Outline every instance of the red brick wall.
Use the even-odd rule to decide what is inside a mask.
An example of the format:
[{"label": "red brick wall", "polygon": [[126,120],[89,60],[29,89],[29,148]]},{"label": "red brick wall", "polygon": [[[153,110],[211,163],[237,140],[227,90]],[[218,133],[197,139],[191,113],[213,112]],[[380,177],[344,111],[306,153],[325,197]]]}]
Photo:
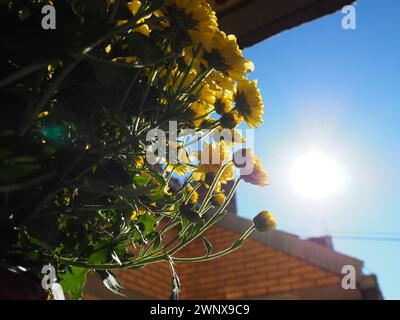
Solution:
[{"label": "red brick wall", "polygon": [[172,281],[169,266],[166,262],[160,262],[160,263],[148,265],[144,268],[135,270],[124,270],[117,273],[120,280],[125,288],[141,293],[147,297],[159,299],[168,299],[171,292],[171,285]]},{"label": "red brick wall", "polygon": [[[247,240],[244,246],[236,252],[222,258],[213,261],[181,265],[178,268],[182,284],[182,299],[231,299],[252,298],[294,290],[318,287],[328,285],[340,285],[339,277],[310,264],[253,240]],[[217,226],[205,236],[214,246],[214,250],[220,250],[230,246],[232,242],[241,236]],[[200,240],[185,249],[185,253],[195,256],[204,254],[204,247]]]},{"label": "red brick wall", "polygon": [[[340,286],[340,278],[336,275],[321,269],[297,258],[253,240],[248,240],[243,247],[234,253],[213,261],[187,264],[178,264],[176,268],[181,280],[182,288],[181,299],[235,299],[265,297],[276,294],[309,288],[315,288],[334,285]],[[160,299],[168,299],[171,288],[171,277],[169,268],[167,263],[157,263],[138,270],[127,270],[118,272],[120,280],[127,289],[141,293],[145,296]],[[216,225],[213,229],[204,235],[213,245],[214,253],[230,246],[240,235]],[[178,256],[192,257],[204,255],[205,251],[201,238],[186,247]],[[93,293],[89,293],[92,299]]]}]

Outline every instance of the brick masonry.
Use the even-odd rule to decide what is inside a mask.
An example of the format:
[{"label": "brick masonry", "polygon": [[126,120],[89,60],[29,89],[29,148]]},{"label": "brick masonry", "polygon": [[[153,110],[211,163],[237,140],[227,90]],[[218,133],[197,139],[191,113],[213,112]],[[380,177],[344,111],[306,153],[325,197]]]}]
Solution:
[{"label": "brick masonry", "polygon": [[[216,260],[205,262],[180,264],[176,266],[182,285],[181,299],[249,299],[266,298],[290,292],[308,289],[321,289],[332,286],[340,289],[340,276],[307,262],[254,240],[248,239],[242,248],[231,254]],[[118,276],[127,290],[141,294],[143,298],[168,299],[171,291],[171,277],[169,268],[167,263],[149,265],[142,269],[119,271]],[[239,234],[219,226],[215,226],[204,235],[212,244],[214,252],[225,249],[231,245],[233,241],[239,238]],[[202,239],[198,239],[182,250],[178,256],[186,257],[204,256],[205,250]],[[96,293],[88,292],[85,299],[96,299]]]}]

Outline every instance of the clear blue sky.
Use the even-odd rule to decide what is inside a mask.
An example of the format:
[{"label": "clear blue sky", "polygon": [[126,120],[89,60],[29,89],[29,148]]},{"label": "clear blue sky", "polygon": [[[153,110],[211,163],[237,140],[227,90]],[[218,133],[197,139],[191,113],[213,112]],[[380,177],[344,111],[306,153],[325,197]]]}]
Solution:
[{"label": "clear blue sky", "polygon": [[[266,189],[242,184],[239,189],[239,211],[241,215],[251,218],[262,209],[268,209],[275,214],[281,230],[307,235],[355,233],[370,235],[394,233],[400,236],[400,21],[400,0],[360,0],[357,5],[357,30],[342,30],[341,21],[343,16],[340,12],[288,31],[245,50],[245,55],[255,63],[256,69],[252,77],[258,79],[265,104],[264,126],[255,133],[255,149],[270,175],[270,185]],[[294,159],[310,150],[317,150],[335,159],[344,168],[348,180],[345,190],[317,201],[303,198],[294,191],[287,176]],[[377,274],[385,299],[400,299],[400,242],[367,241],[335,239],[334,244],[337,251],[359,258],[365,262],[366,271]]]}]

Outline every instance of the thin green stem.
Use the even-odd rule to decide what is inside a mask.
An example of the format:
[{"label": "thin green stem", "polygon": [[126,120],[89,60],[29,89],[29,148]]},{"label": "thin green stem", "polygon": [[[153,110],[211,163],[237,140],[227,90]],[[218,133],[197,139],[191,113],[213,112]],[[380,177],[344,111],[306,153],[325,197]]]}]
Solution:
[{"label": "thin green stem", "polygon": [[108,270],[117,269],[138,268],[150,264],[168,260],[168,255],[164,254],[155,256],[148,257],[144,257],[133,261],[129,261],[121,264],[116,263],[96,264],[92,264],[85,262],[70,260],[71,259],[59,258],[57,261],[59,264],[64,265],[74,266],[88,269],[97,270]]},{"label": "thin green stem", "polygon": [[199,209],[200,216],[204,211],[204,209],[208,203],[211,198],[212,195],[223,173],[228,166],[230,162],[227,162],[221,166],[210,187]]},{"label": "thin green stem", "polygon": [[254,225],[252,225],[242,236],[242,237],[237,240],[228,248],[217,253],[203,256],[199,257],[187,258],[176,258],[172,257],[172,260],[177,263],[178,263],[201,262],[213,260],[222,257],[235,251],[242,247],[242,246],[244,242],[252,233],[255,229]]},{"label": "thin green stem", "polygon": [[241,180],[241,178],[239,178],[235,183],[232,188],[224,203],[217,211],[210,220],[205,223],[204,226],[199,229],[196,234],[189,239],[187,240],[183,243],[182,241],[175,247],[168,252],[168,255],[172,256],[172,255],[180,250],[199,237],[206,230],[217,223],[223,216],[224,211],[231,200]]},{"label": "thin green stem", "polygon": [[137,22],[152,13],[152,11],[145,11],[141,13],[139,11],[134,18],[126,23],[120,26],[113,28],[102,36],[97,39],[83,49],[82,53],[86,54],[93,50],[95,47],[116,35],[123,33],[132,29],[137,28],[141,26],[161,19],[162,18],[153,17],[143,22],[139,23]]},{"label": "thin green stem", "polygon": [[232,199],[242,179],[240,176],[235,182],[226,199],[224,203],[217,211],[209,221],[200,229],[199,233],[203,232],[210,227],[215,224],[223,217],[224,213],[224,211]]},{"label": "thin green stem", "polygon": [[193,49],[193,56],[190,62],[188,67],[186,69],[185,73],[180,81],[176,90],[174,99],[171,105],[173,108],[180,94],[182,88],[193,67],[194,63],[196,60],[199,54],[201,49],[201,45],[198,45],[197,47]]},{"label": "thin green stem", "polygon": [[0,88],[5,86],[17,80],[30,74],[45,68],[50,64],[52,64],[56,62],[55,60],[48,60],[50,61],[45,61],[36,63],[25,67],[20,68],[15,72],[7,76],[0,80]]}]

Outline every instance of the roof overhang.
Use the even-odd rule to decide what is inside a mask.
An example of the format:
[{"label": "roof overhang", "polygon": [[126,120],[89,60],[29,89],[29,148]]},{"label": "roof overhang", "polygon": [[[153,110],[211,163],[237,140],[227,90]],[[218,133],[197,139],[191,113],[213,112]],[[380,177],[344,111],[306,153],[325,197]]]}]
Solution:
[{"label": "roof overhang", "polygon": [[[341,276],[343,276],[342,271],[343,266],[351,265],[355,268],[358,287],[364,299],[384,299],[381,292],[375,275],[365,275],[363,272],[364,263],[360,260],[335,251],[332,249],[308,240],[304,240],[295,235],[276,230],[265,233],[255,231],[250,237],[250,239],[257,241],[275,249],[282,251],[290,255],[317,266],[325,270]],[[234,214],[227,213],[219,223],[220,227],[242,234],[252,225],[252,221],[238,216]]]},{"label": "roof overhang", "polygon": [[222,29],[227,33],[236,35],[241,48],[248,47],[279,33],[286,30],[335,12],[339,10],[345,6],[354,2],[354,0],[210,0],[211,4],[216,11],[219,18],[219,23]]}]

